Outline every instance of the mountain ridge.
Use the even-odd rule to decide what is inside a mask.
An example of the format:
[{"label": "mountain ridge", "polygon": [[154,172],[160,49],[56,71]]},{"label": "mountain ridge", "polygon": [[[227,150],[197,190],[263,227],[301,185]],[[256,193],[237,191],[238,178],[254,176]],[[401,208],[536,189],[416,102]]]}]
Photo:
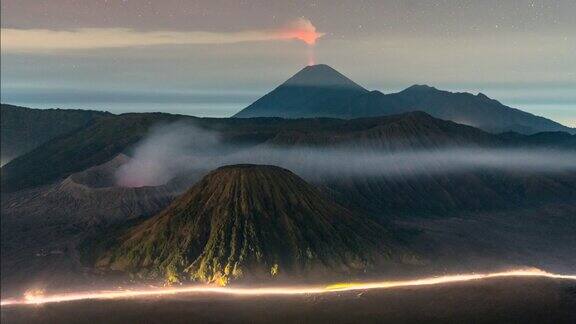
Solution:
[{"label": "mountain ridge", "polygon": [[360,140],[365,144],[368,137],[372,137],[381,149],[386,148],[401,147],[401,142],[393,140],[406,136],[411,138],[421,146],[431,141],[438,147],[457,143],[475,146],[527,146],[542,147],[555,146],[572,149],[576,149],[576,135],[556,132],[554,136],[510,134],[495,135],[473,127],[439,119],[422,112],[410,112],[397,115],[348,119],[324,118],[296,119],[285,119],[273,117],[259,118],[200,118],[188,116],[159,113],[132,113],[100,118],[98,121],[74,132],[51,140],[32,151],[19,157],[2,167],[1,183],[3,192],[10,192],[47,184],[93,166],[107,162],[120,153],[127,153],[134,145],[145,137],[151,127],[158,124],[166,124],[177,121],[191,122],[195,126],[220,133],[224,142],[246,146],[261,144],[285,145],[306,144],[328,144],[347,139],[351,141]]},{"label": "mountain ridge", "polygon": [[[576,130],[546,118],[534,115],[516,108],[509,107],[481,93],[475,95],[464,92],[452,92],[438,89],[428,85],[416,84],[396,93],[385,94],[377,90],[369,91],[359,86],[339,72],[326,65],[317,65],[304,68],[279,86],[233,116],[237,118],[258,117],[304,118],[313,117],[333,117],[346,119],[398,114],[413,111],[424,111],[437,118],[449,120],[483,129],[495,133],[513,131],[525,134],[531,134],[544,131],[564,131],[576,134]],[[299,84],[305,84],[305,87],[298,87],[289,82],[295,77]],[[345,84],[348,86],[339,88],[331,85],[330,78],[334,84]]]},{"label": "mountain ridge", "polygon": [[50,140],[59,136],[64,135],[87,125],[95,119],[100,117],[113,115],[107,112],[91,110],[65,109],[35,109],[2,103],[0,105],[1,119],[1,134],[0,138],[1,142],[1,156],[3,164],[23,154],[28,152]]}]

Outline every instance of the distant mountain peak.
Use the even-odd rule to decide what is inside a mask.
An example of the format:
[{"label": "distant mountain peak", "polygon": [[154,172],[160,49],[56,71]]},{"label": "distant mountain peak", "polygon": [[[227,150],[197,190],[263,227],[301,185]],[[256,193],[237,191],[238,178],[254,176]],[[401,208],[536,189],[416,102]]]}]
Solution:
[{"label": "distant mountain peak", "polygon": [[306,66],[285,82],[233,116],[242,118],[259,117],[304,118],[315,117],[352,118],[390,115],[419,110],[424,111],[434,117],[461,123],[495,133],[511,130],[526,134],[530,134],[542,131],[564,131],[572,133],[576,131],[554,121],[509,107],[483,94],[474,95],[470,93],[445,91],[425,84],[415,84],[397,93],[386,94],[376,91],[367,90],[326,64]]},{"label": "distant mountain peak", "polygon": [[346,106],[355,98],[369,91],[326,64],[320,64],[305,67],[272,91],[238,113],[234,117],[246,118],[251,117],[282,117],[286,118],[301,117],[324,117],[329,116],[336,117],[340,115],[336,111]]},{"label": "distant mountain peak", "polygon": [[435,91],[441,91],[436,88],[425,84],[415,84],[403,90],[402,92],[406,93],[407,92],[415,93],[419,92],[419,93]]},{"label": "distant mountain peak", "polygon": [[479,98],[486,100],[495,100],[480,92],[476,95]]},{"label": "distant mountain peak", "polygon": [[320,64],[314,65],[306,66],[282,84],[285,86],[301,86],[324,87],[331,87],[354,88],[360,90],[365,90],[365,89],[327,64]]}]

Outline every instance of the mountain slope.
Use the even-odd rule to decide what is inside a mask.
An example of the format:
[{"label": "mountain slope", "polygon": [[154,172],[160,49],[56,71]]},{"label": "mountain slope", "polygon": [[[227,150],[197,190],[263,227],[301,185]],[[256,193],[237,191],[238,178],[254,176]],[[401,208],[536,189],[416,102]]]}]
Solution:
[{"label": "mountain slope", "polygon": [[[185,118],[195,126],[218,132],[222,146],[232,145],[243,158],[228,160],[224,164],[248,163],[275,164],[292,170],[327,191],[346,206],[379,215],[383,213],[402,215],[409,213],[432,215],[446,214],[466,210],[484,210],[507,209],[548,204],[571,204],[576,196],[576,179],[573,172],[554,173],[525,170],[471,170],[467,172],[443,172],[444,164],[440,162],[423,168],[414,163],[409,163],[417,168],[412,176],[405,165],[390,165],[382,167],[406,170],[400,175],[365,175],[345,176],[322,178],[324,169],[312,173],[308,167],[302,172],[299,154],[308,149],[355,149],[370,154],[437,150],[443,152],[460,148],[473,149],[481,156],[482,149],[505,151],[511,149],[546,149],[550,147],[574,150],[575,135],[564,133],[542,133],[528,136],[514,133],[494,135],[472,127],[434,118],[423,112],[412,112],[400,115],[346,120],[321,118],[311,119],[248,118],[219,119],[197,118],[164,114],[130,114],[101,118],[98,122],[75,133],[60,137],[13,161],[2,168],[2,193],[49,184],[92,166],[108,161],[121,152],[127,152],[146,135],[150,126],[163,122],[167,123]],[[254,160],[260,148],[281,148],[286,156],[275,156],[262,160]],[[198,175],[204,174],[219,165],[199,166]],[[339,165],[344,164],[350,152],[340,158]],[[306,165],[314,165],[309,160]]]},{"label": "mountain slope", "polygon": [[269,145],[314,146],[327,146],[348,145],[360,148],[395,150],[420,149],[432,149],[446,147],[466,146],[471,147],[494,147],[505,145],[506,141],[497,136],[472,127],[434,118],[426,113],[416,111],[392,116],[352,119],[337,123],[326,123],[322,126],[318,126],[313,129],[299,129],[281,130],[273,137],[264,142]]},{"label": "mountain slope", "polygon": [[124,155],[119,155],[105,163],[71,175],[65,179],[49,185],[13,193],[2,193],[1,208],[1,222],[2,288],[31,280],[41,280],[46,276],[59,278],[71,273],[77,273],[82,267],[78,259],[79,242],[87,236],[96,235],[108,227],[143,217],[150,217],[164,208],[183,190],[170,185],[156,187],[124,188],[115,186],[114,172],[130,158]]},{"label": "mountain slope", "polygon": [[13,191],[48,184],[90,167],[104,163],[121,153],[141,139],[148,131],[151,126],[157,123],[175,121],[182,116],[157,113],[149,114],[127,114],[116,116],[105,116],[77,131],[51,140],[43,145],[24,155],[19,157],[2,167],[2,192]]},{"label": "mountain slope", "polygon": [[354,214],[323,197],[317,190],[289,171],[274,166],[254,165],[235,165],[220,168],[212,172],[158,215],[131,229],[120,237],[118,244],[98,259],[97,266],[134,273],[147,277],[164,277],[170,281],[195,280],[225,284],[230,280],[249,279],[271,279],[277,276],[314,277],[321,278],[326,275],[363,273],[378,265],[384,268],[409,257],[394,241],[391,235],[385,228],[366,217]]},{"label": "mountain slope", "polygon": [[542,132],[561,131],[575,133],[575,130],[548,119],[506,106],[482,94],[474,95],[467,93],[454,93],[440,90],[424,85],[414,85],[398,93],[384,94],[378,91],[367,91],[326,65],[318,65],[305,68],[283,84],[238,113],[233,117],[273,117],[294,118],[317,117],[355,118],[391,115],[413,111],[423,111],[435,117],[480,128],[495,133],[511,131],[527,134]]},{"label": "mountain slope", "polygon": [[0,104],[1,122],[1,132],[0,136],[1,142],[1,151],[2,165],[14,158],[27,152],[53,138],[63,135],[86,125],[97,117],[111,115],[106,112],[83,110],[41,109],[33,109],[5,104]]},{"label": "mountain slope", "polygon": [[233,117],[283,117],[287,118],[304,117],[339,117],[339,111],[356,97],[368,91],[327,65],[315,65],[306,67],[271,92],[238,113]]},{"label": "mountain slope", "polygon": [[[219,132],[223,143],[248,146],[261,143],[286,145],[307,144],[328,144],[336,139],[345,139],[382,144],[381,148],[385,148],[384,143],[392,147],[406,148],[405,139],[414,145],[427,146],[433,141],[435,146],[463,144],[482,145],[497,142],[498,137],[470,127],[435,119],[423,113],[416,112],[397,116],[351,120],[329,119],[302,119],[298,120],[271,118],[222,119],[204,118],[157,113],[127,114],[100,118],[94,123],[73,133],[52,140],[34,150],[12,161],[3,167],[1,180],[3,192],[9,192],[46,184],[110,160],[120,153],[125,153],[146,135],[151,126],[178,121],[189,121],[195,126]],[[514,141],[522,141],[520,136]]]},{"label": "mountain slope", "polygon": [[[495,100],[490,98],[483,94],[474,95],[469,93],[455,93],[441,90],[425,85],[414,85],[398,93],[380,96],[383,101],[397,103],[393,105],[387,104],[369,105],[364,107],[363,116],[379,116],[384,110],[388,114],[393,114],[416,110],[424,111],[437,118],[449,120],[483,129],[492,132],[514,131],[527,134],[548,131],[574,131],[574,130],[548,119],[506,106]],[[352,103],[351,117],[359,117],[354,108],[356,103]]]},{"label": "mountain slope", "polygon": [[[509,210],[546,205],[554,206],[576,204],[576,175],[573,171],[549,172],[545,169],[531,170],[518,166],[515,170],[494,168],[476,168],[463,171],[446,169],[451,160],[435,161],[432,154],[439,154],[456,160],[464,154],[472,154],[481,159],[487,156],[500,157],[522,153],[534,149],[542,155],[547,148],[575,150],[573,143],[576,136],[565,133],[544,133],[526,136],[494,135],[472,127],[434,118],[424,113],[416,112],[394,116],[354,119],[342,124],[305,131],[284,131],[265,142],[269,146],[286,148],[282,155],[273,163],[288,168],[303,176],[314,184],[326,189],[338,202],[356,210],[382,216],[401,215],[456,215],[464,211],[480,211]],[[425,158],[422,166],[408,158],[390,160],[379,168],[389,168],[390,172],[375,174],[361,172],[364,167],[371,169],[371,165],[358,166],[353,154],[365,154],[369,159],[373,153],[382,156],[388,154],[393,156],[397,152],[399,156],[413,152],[428,153],[412,155],[413,159]],[[299,155],[311,154],[322,159],[310,147],[322,150],[343,150],[341,155],[326,155],[339,159],[332,164],[343,166],[356,166],[359,170],[354,174],[347,174],[346,170],[336,170],[331,174],[322,163],[317,166],[304,156],[296,160]],[[394,170],[404,170],[396,175]],[[557,154],[553,149],[549,154]]]}]

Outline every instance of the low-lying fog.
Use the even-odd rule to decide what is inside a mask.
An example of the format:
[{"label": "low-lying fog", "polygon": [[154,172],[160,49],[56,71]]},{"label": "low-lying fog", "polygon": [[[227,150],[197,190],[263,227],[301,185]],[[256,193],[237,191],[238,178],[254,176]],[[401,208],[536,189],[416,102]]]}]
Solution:
[{"label": "low-lying fog", "polygon": [[568,151],[537,149],[494,149],[465,147],[436,149],[432,150],[379,151],[356,148],[352,146],[324,147],[283,147],[264,145],[257,145],[249,148],[233,147],[222,142],[219,133],[205,130],[189,124],[179,122],[156,127],[134,148],[133,157],[130,162],[122,166],[116,173],[117,184],[121,186],[133,187],[163,185],[176,176],[196,171],[206,171],[225,165],[245,163],[277,165],[290,170],[308,179],[348,176],[415,176],[423,174],[466,172],[479,169],[494,169],[510,171],[524,171],[555,172],[576,171],[576,152]]}]

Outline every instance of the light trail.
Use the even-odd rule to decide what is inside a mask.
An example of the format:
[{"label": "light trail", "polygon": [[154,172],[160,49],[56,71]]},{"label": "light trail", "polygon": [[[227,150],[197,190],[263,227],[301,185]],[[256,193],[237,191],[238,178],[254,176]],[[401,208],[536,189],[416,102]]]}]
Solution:
[{"label": "light trail", "polygon": [[384,289],[415,286],[425,286],[502,277],[540,277],[572,280],[576,280],[576,275],[565,275],[551,273],[536,269],[523,269],[501,272],[478,274],[460,274],[399,281],[387,281],[367,283],[342,283],[326,286],[290,287],[244,288],[201,286],[191,286],[135,290],[102,291],[98,291],[49,295],[27,294],[21,299],[9,299],[0,301],[2,306],[15,305],[28,305],[65,302],[86,300],[122,299],[144,297],[153,297],[191,293],[210,293],[251,296],[282,295],[308,295],[350,291],[374,289]]}]

